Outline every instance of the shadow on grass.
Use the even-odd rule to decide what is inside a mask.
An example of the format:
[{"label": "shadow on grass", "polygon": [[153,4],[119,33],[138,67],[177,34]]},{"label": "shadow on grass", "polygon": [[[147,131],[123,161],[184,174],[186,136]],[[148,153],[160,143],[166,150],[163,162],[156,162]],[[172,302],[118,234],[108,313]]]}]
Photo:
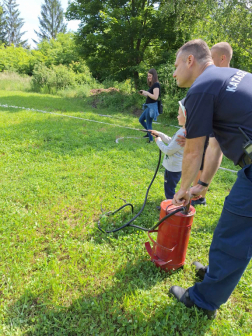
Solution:
[{"label": "shadow on grass", "polygon": [[128,262],[125,267],[117,270],[113,278],[113,285],[104,288],[101,283],[96,290],[85,288],[85,294],[73,301],[67,306],[57,306],[51,301],[49,292],[43,292],[37,295],[28,290],[14,303],[8,307],[4,321],[4,327],[10,332],[20,331],[26,335],[112,335],[116,333],[120,335],[184,335],[184,331],[188,335],[202,335],[209,330],[212,322],[206,320],[202,313],[194,309],[188,309],[165,294],[158,295],[155,286],[163,286],[166,292],[165,281],[174,274],[178,277],[182,270],[178,270],[171,275],[158,269],[148,261],[140,260],[136,262]]},{"label": "shadow on grass", "polygon": [[[35,118],[33,114],[33,119],[18,119],[18,122],[10,120],[9,124],[5,125],[4,130],[0,135],[5,141],[7,133],[9,138],[11,137],[17,140],[30,142],[30,149],[35,148],[38,152],[43,150],[65,154],[72,152],[72,154],[79,148],[87,151],[92,148],[98,151],[107,151],[113,148],[118,148],[119,152],[122,149],[136,153],[136,149],[141,149],[143,145],[145,150],[157,152],[158,157],[158,150],[156,146],[150,146],[140,138],[136,140],[135,138],[125,139],[118,144],[116,143],[116,139],[122,137],[139,137],[139,132],[129,129],[119,128],[113,125],[113,121],[109,121],[108,124],[100,122],[100,120],[91,121],[87,120],[81,120],[40,113],[38,116],[39,120],[34,121]],[[22,110],[18,109],[13,112],[18,112]],[[0,111],[6,110],[0,107]]]},{"label": "shadow on grass", "polygon": [[[98,110],[92,108],[91,104],[88,103],[88,99],[72,98],[63,98],[59,96],[48,95],[36,93],[26,93],[21,95],[10,94],[5,95],[1,95],[1,104],[6,104],[11,106],[15,106],[27,108],[31,108],[43,110],[47,110],[52,112],[55,111],[68,112],[66,111],[77,112],[82,112],[86,103],[87,107],[94,112]],[[13,109],[12,113],[16,111],[16,112],[21,111],[17,109]]]},{"label": "shadow on grass", "polygon": [[[133,101],[133,106],[131,103],[131,98],[128,105],[127,102],[127,95],[120,94],[115,97],[109,93],[96,96],[96,95],[83,98],[63,98],[63,97],[46,94],[34,93],[24,93],[19,95],[9,92],[6,95],[1,93],[1,104],[5,104],[15,106],[45,110],[49,112],[63,112],[64,115],[68,112],[75,113],[91,112],[95,114],[103,114],[112,116],[116,119],[120,118],[120,116],[125,116],[138,119],[142,112],[142,105],[145,101]],[[167,124],[171,123],[176,125],[177,121],[176,118],[171,120],[169,116],[164,113],[158,119],[159,124],[163,122]],[[10,112],[13,113],[20,111],[20,109],[14,109]]]},{"label": "shadow on grass", "polygon": [[[31,108],[49,111],[54,112],[59,111],[64,113],[69,112],[77,112],[82,113],[87,109],[93,113],[101,114],[102,104],[103,100],[109,99],[110,104],[106,106],[105,103],[105,109],[109,109],[111,115],[120,113],[133,117],[135,116],[138,117],[139,112],[136,116],[136,108],[132,108],[128,107],[127,109],[122,111],[122,102],[124,102],[125,95],[121,94],[119,96],[113,97],[113,95],[103,93],[102,96],[91,96],[84,98],[65,98],[55,95],[44,94],[36,93],[25,93],[20,95],[9,93],[5,95],[1,95],[1,104],[6,104],[12,106],[17,106],[27,108]],[[18,109],[15,111],[18,112]],[[139,106],[141,107],[141,103]]]}]

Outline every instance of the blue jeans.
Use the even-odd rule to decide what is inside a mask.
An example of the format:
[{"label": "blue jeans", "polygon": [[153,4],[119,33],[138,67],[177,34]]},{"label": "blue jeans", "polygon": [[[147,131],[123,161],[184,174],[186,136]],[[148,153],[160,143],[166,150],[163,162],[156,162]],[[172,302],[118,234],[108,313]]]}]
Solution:
[{"label": "blue jeans", "polygon": [[173,199],[174,193],[175,195],[175,189],[181,177],[181,172],[173,172],[166,170],[165,169],[164,178],[164,187],[165,195],[166,199]]},{"label": "blue jeans", "polygon": [[[144,111],[143,112],[139,119],[139,121],[144,128],[148,130],[149,128],[151,131],[152,127],[152,123],[153,119],[156,121],[159,114],[158,111],[158,104],[156,101],[155,103],[143,104]],[[152,141],[153,141],[153,136],[149,133],[148,132],[149,140]],[[145,121],[146,119],[146,123]]]},{"label": "blue jeans", "polygon": [[209,253],[209,266],[202,283],[196,283],[193,287],[189,288],[189,294],[192,301],[198,306],[204,309],[213,310],[218,309],[220,305],[226,302],[238,283],[240,279],[251,259],[252,255],[252,164],[245,167],[239,171],[237,179],[228,197],[226,197],[222,213],[215,231]]},{"label": "blue jeans", "polygon": [[[147,130],[151,130],[152,128],[152,124],[153,118],[150,117],[149,112],[149,108],[147,107],[143,112],[140,117],[139,120],[140,124]],[[153,141],[153,137],[150,132],[149,134],[148,132],[149,140],[152,141]],[[145,121],[146,119],[146,123]]]}]

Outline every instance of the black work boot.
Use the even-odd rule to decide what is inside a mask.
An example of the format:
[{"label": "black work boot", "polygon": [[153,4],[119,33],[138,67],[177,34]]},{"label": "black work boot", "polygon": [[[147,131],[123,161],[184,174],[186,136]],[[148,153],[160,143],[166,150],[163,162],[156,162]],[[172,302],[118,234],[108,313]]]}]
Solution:
[{"label": "black work boot", "polygon": [[215,310],[209,310],[201,308],[194,304],[194,303],[190,298],[189,294],[189,290],[178,286],[172,286],[169,291],[179,302],[183,303],[186,307],[190,308],[194,306],[198,308],[199,309],[203,310],[203,312],[207,315],[208,319],[213,319],[216,317],[217,313],[217,311]]},{"label": "black work boot", "polygon": [[176,297],[178,301],[182,302],[186,307],[190,308],[194,306],[195,304],[191,300],[190,298],[188,288],[187,290],[181,287],[177,286],[172,286],[169,291],[172,295]]},{"label": "black work boot", "polygon": [[203,280],[205,275],[207,271],[207,266],[202,265],[200,262],[196,261],[191,264],[194,265],[197,272],[196,273],[197,277],[198,275],[200,279]]}]

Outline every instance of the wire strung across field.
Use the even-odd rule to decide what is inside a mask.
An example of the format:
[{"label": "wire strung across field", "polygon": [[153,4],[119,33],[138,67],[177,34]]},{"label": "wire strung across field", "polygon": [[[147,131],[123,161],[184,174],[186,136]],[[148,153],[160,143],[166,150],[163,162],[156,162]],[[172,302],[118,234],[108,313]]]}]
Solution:
[{"label": "wire strung across field", "polygon": [[[79,117],[67,115],[60,113],[53,112],[47,111],[31,108],[22,107],[4,104],[0,104],[1,107],[8,108],[13,108],[31,111],[34,112],[39,112],[41,113],[55,115],[63,117],[70,118],[87,121],[92,122],[114,126],[122,128],[134,130],[138,130],[138,129],[125,126],[118,125],[90,119]],[[237,173],[237,171],[222,167],[219,167],[219,169],[230,172]],[[111,118],[115,116],[98,114],[99,116],[104,117],[109,117]],[[164,125],[166,126],[170,126],[174,127],[179,128],[178,126],[172,125]],[[117,140],[116,138],[116,143],[119,143],[119,140],[124,138],[118,138]],[[133,138],[137,139],[139,137],[124,137],[127,138]],[[160,123],[155,123],[158,124]]]}]

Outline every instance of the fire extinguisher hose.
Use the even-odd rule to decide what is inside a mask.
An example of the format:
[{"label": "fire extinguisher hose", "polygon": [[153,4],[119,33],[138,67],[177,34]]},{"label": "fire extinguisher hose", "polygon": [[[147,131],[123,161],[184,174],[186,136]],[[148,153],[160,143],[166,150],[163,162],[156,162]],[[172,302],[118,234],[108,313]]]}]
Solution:
[{"label": "fire extinguisher hose", "polygon": [[[171,212],[161,219],[153,228],[149,229],[135,225],[131,224],[132,222],[136,220],[136,218],[140,216],[144,209],[146,204],[149,191],[155,179],[160,166],[161,158],[161,150],[159,150],[159,158],[157,166],[153,177],[147,189],[145,197],[144,202],[139,212],[130,220],[126,223],[120,227],[112,230],[104,230],[102,229],[100,224],[100,220],[98,220],[98,228],[101,232],[105,233],[109,233],[116,232],[128,226],[129,226],[145,231],[149,231],[153,230],[159,226],[164,220],[170,217],[178,212],[187,210],[185,206],[177,208],[172,212]],[[105,216],[109,216],[114,214],[118,212],[127,206],[130,206],[133,214],[134,209],[133,205],[131,203],[127,203],[114,211],[110,211],[102,215],[101,218]]]}]

